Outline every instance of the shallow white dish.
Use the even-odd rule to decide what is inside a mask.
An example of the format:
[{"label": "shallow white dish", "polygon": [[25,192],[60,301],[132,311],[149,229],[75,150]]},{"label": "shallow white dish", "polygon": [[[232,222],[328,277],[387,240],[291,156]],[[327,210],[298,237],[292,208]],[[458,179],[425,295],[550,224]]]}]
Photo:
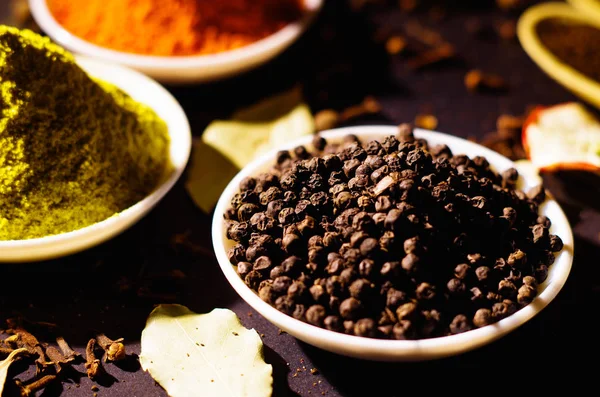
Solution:
[{"label": "shallow white dish", "polygon": [[[234,243],[226,239],[223,215],[228,207],[232,196],[237,192],[240,181],[245,177],[255,175],[274,165],[275,151],[261,157],[247,166],[232,180],[223,193],[216,208],[213,223],[212,235],[215,252],[220,266],[231,285],[245,301],[268,320],[291,335],[307,343],[335,353],[365,359],[384,361],[414,361],[441,358],[465,352],[487,344],[512,331],[533,317],[554,299],[566,281],[571,268],[573,257],[573,235],[567,219],[558,204],[552,200],[548,200],[541,206],[541,212],[549,217],[552,222],[551,232],[560,236],[564,243],[564,248],[550,268],[548,279],[540,286],[540,293],[531,304],[495,324],[457,335],[413,341],[380,340],[353,336],[330,331],[302,322],[284,314],[260,299],[250,288],[246,286],[228,260],[226,252]],[[512,161],[489,149],[466,140],[437,132],[416,129],[415,134],[419,138],[424,138],[431,144],[447,144],[455,154],[465,154],[471,157],[477,155],[485,156],[493,167],[500,172],[513,166]],[[396,135],[397,127],[367,126],[334,129],[321,134],[326,138],[335,141],[348,134],[355,134],[364,141],[381,138],[388,135]],[[313,137],[307,136],[277,149],[282,150],[291,149],[298,145],[309,145]],[[532,179],[525,179],[521,176],[523,190],[532,187],[537,183]]]},{"label": "shallow white dish", "polygon": [[113,50],[90,43],[70,33],[57,22],[47,7],[46,0],[29,0],[32,16],[44,32],[63,47],[75,53],[96,58],[130,67],[148,75],[159,81],[167,83],[196,83],[212,81],[232,76],[254,68],[272,59],[296,41],[309,26],[323,4],[324,0],[305,0],[306,11],[302,19],[288,25],[277,32],[261,40],[238,49],[212,55],[184,56],[149,56],[129,53]]},{"label": "shallow white dish", "polygon": [[150,106],[167,123],[170,139],[170,156],[173,170],[158,188],[144,199],[118,214],[96,224],[74,231],[46,237],[26,240],[0,241],[0,262],[30,262],[50,259],[78,252],[112,238],[134,224],[152,209],[173,186],[185,169],[191,150],[191,133],[188,121],[183,110],[173,96],[165,89],[147,76],[121,66],[108,64],[83,57],[77,57],[77,62],[89,75],[113,84],[120,88],[136,100]]}]

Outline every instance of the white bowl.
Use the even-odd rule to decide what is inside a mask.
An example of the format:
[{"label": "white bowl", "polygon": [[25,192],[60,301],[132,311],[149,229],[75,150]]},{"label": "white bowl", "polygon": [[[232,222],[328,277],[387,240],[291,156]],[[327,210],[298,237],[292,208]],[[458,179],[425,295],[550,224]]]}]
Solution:
[{"label": "white bowl", "polygon": [[74,231],[46,237],[24,240],[0,241],[0,262],[30,262],[50,259],[74,253],[108,240],[134,224],[152,209],[173,186],[181,175],[187,163],[191,149],[191,133],[188,121],[183,110],[173,96],[156,82],[144,75],[121,66],[108,64],[83,57],[77,57],[77,63],[92,76],[116,85],[136,100],[150,106],[167,124],[170,138],[170,158],[174,169],[159,186],[145,198],[124,211],[96,224]]},{"label": "white bowl", "polygon": [[[228,260],[226,252],[234,243],[226,239],[223,215],[230,204],[231,197],[237,192],[240,181],[247,176],[253,176],[267,169],[274,164],[275,151],[261,157],[244,168],[230,183],[224,191],[217,205],[213,222],[212,236],[215,252],[220,266],[231,285],[245,301],[268,320],[286,332],[305,342],[331,352],[363,359],[383,361],[413,361],[433,359],[459,354],[489,343],[514,330],[538,313],[555,298],[567,279],[571,268],[573,257],[573,235],[567,219],[558,204],[552,200],[547,200],[541,207],[541,212],[549,217],[552,222],[551,232],[560,236],[564,243],[564,248],[550,268],[548,279],[540,286],[539,294],[532,303],[510,316],[494,324],[461,334],[436,338],[411,341],[383,340],[353,336],[326,330],[300,321],[284,314],[260,299],[257,294],[247,287]],[[416,129],[415,134],[418,138],[424,138],[431,144],[447,144],[455,154],[478,155],[485,156],[496,170],[501,171],[514,166],[510,160],[491,150],[466,140],[437,132]],[[348,134],[355,134],[364,141],[397,134],[397,127],[368,126],[335,129],[321,134],[326,138],[335,141]],[[298,145],[310,145],[312,137],[308,136],[283,146],[278,150],[291,149]],[[536,183],[529,180],[522,180],[524,189],[531,187]]]},{"label": "white bowl", "polygon": [[191,56],[151,56],[129,53],[113,50],[93,44],[78,37],[69,32],[58,23],[50,12],[45,0],[29,0],[31,12],[34,19],[44,32],[59,44],[72,52],[124,65],[142,72],[162,82],[169,83],[195,83],[212,81],[232,76],[254,68],[275,57],[297,40],[308,27],[323,4],[324,0],[305,0],[306,11],[302,18],[265,38],[241,48],[216,54]]}]

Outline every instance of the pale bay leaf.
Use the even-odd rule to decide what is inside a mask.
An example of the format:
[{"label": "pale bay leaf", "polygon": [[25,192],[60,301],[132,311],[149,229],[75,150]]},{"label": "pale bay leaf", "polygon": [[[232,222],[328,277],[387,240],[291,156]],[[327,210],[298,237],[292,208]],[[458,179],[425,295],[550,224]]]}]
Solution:
[{"label": "pale bay leaf", "polygon": [[186,174],[185,187],[188,193],[196,205],[204,212],[209,213],[212,209],[226,186],[239,170],[233,163],[214,148],[206,144],[200,139],[193,139],[192,155],[189,168]]},{"label": "pale bay leaf", "polygon": [[0,362],[0,395],[2,395],[4,388],[9,368],[14,361],[21,355],[27,352],[27,349],[23,348],[22,349],[18,349],[11,352],[6,359]]},{"label": "pale bay leaf", "polygon": [[256,331],[244,328],[235,313],[226,309],[216,309],[206,314],[198,314],[181,305],[159,305],[150,315],[142,335],[140,361],[142,366],[167,392],[172,397],[268,397],[272,395],[272,366],[264,362],[262,342]]},{"label": "pale bay leaf", "polygon": [[203,141],[220,152],[238,167],[242,168],[259,155],[295,138],[314,133],[315,128],[313,117],[307,105],[301,102],[301,98],[296,89],[289,93],[282,94],[235,113],[231,120],[218,120],[213,122],[207,127],[202,136]]}]

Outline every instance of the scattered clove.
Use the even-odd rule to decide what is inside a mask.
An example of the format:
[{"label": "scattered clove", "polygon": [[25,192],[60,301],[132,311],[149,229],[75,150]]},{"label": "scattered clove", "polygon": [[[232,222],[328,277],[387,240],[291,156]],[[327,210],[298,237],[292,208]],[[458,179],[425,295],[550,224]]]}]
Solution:
[{"label": "scattered clove", "polygon": [[73,350],[62,336],[56,337],[56,341],[63,355],[66,359],[75,359],[81,356],[81,354]]},{"label": "scattered clove", "polygon": [[52,374],[48,374],[41,378],[33,381],[27,384],[23,384],[20,380],[15,380],[15,386],[17,387],[20,397],[26,397],[35,396],[36,392],[43,389],[53,382],[58,379],[57,375]]},{"label": "scattered clove", "polygon": [[86,347],[86,358],[85,369],[86,367],[88,377],[92,380],[96,379],[104,374],[104,370],[99,359],[97,359],[94,352],[96,344],[96,339],[90,339]]},{"label": "scattered clove", "polygon": [[111,361],[111,362],[123,360],[126,356],[126,350],[124,344],[122,343],[124,339],[122,338],[113,341],[104,334],[98,334],[96,338],[98,344],[105,352],[104,356],[103,361]]},{"label": "scattered clove", "polygon": [[363,102],[357,105],[351,106],[342,111],[340,115],[340,121],[343,122],[358,117],[368,114],[373,114],[377,113],[381,111],[381,106],[374,97],[368,95],[363,101]]},{"label": "scattered clove", "polygon": [[496,92],[505,90],[507,88],[507,84],[504,79],[500,76],[492,73],[485,73],[477,69],[475,69],[470,71],[465,75],[464,82],[465,85],[468,90],[473,92],[490,91]]},{"label": "scattered clove", "polygon": [[25,348],[32,356],[37,356],[36,361],[38,368],[44,368],[52,363],[47,362],[43,348],[36,337],[18,325],[7,322],[15,327],[5,331],[11,336],[5,339],[4,343],[13,348]]},{"label": "scattered clove", "polygon": [[74,362],[75,357],[65,357],[62,352],[53,346],[48,346],[45,351],[45,352],[51,363],[55,366],[56,372],[58,374],[60,373],[64,366],[69,365],[73,360]]},{"label": "scattered clove", "polygon": [[444,43],[431,49],[427,50],[408,60],[407,64],[410,69],[414,70],[418,70],[450,59],[455,58],[456,54],[455,47],[448,43]]}]

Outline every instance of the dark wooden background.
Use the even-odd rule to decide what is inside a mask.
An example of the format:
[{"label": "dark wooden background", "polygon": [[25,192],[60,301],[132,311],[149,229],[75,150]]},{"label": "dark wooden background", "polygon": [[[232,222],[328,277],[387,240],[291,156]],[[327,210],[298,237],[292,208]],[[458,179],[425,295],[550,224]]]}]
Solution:
[{"label": "dark wooden background", "polygon": [[[55,322],[75,348],[82,350],[96,328],[114,338],[125,337],[129,351],[139,353],[139,337],[154,303],[179,302],[200,313],[220,306],[234,310],[245,324],[263,334],[267,361],[274,366],[275,396],[399,396],[414,388],[426,391],[432,386],[418,380],[424,373],[434,378],[452,373],[459,390],[469,387],[474,370],[485,369],[492,388],[508,379],[524,377],[533,383],[559,383],[566,379],[554,371],[589,369],[579,359],[583,351],[593,357],[600,345],[594,327],[600,302],[599,257],[600,216],[593,181],[576,179],[569,175],[546,177],[550,189],[564,203],[576,235],[575,263],[567,284],[556,300],[536,318],[503,339],[478,350],[447,359],[430,362],[386,364],[350,359],[327,353],[282,334],[241,300],[225,280],[212,254],[210,235],[211,216],[195,208],[180,182],[150,215],[124,234],[103,245],[71,257],[44,263],[0,266],[0,320],[20,313],[33,320]],[[500,12],[487,1],[446,2],[447,16],[441,21],[432,21],[428,13],[408,17],[395,6],[359,13],[352,12],[344,1],[331,0],[311,30],[283,55],[262,68],[231,80],[200,86],[170,88],[186,111],[196,137],[212,119],[226,117],[235,109],[300,83],[314,112],[327,107],[341,108],[361,101],[365,95],[374,95],[383,107],[382,114],[354,121],[363,124],[395,124],[413,120],[417,113],[430,112],[438,116],[440,131],[463,137],[481,137],[495,128],[496,117],[504,113],[521,114],[530,104],[553,104],[577,99],[541,72],[515,41],[500,40],[492,33],[474,37],[466,28],[475,19],[488,28],[512,15]],[[400,29],[410,17],[437,29],[458,49],[460,59],[418,72],[409,71],[403,56],[389,56],[381,45],[370,39],[376,28]],[[166,393],[138,366],[134,357],[121,366],[106,366],[113,379],[100,385],[99,396],[165,397]],[[510,84],[509,91],[500,95],[469,94],[463,84],[463,76],[471,67],[501,74]],[[42,396],[92,396],[91,384],[80,364],[81,379],[74,373],[73,382],[47,389]],[[173,236],[186,233],[194,247],[173,244]],[[8,16],[7,0],[0,2],[4,19]],[[185,274],[185,278],[172,277],[175,268]],[[545,376],[533,375],[532,368],[542,369]],[[316,376],[309,373],[312,368],[318,368]],[[23,380],[31,372],[18,375]]]}]

